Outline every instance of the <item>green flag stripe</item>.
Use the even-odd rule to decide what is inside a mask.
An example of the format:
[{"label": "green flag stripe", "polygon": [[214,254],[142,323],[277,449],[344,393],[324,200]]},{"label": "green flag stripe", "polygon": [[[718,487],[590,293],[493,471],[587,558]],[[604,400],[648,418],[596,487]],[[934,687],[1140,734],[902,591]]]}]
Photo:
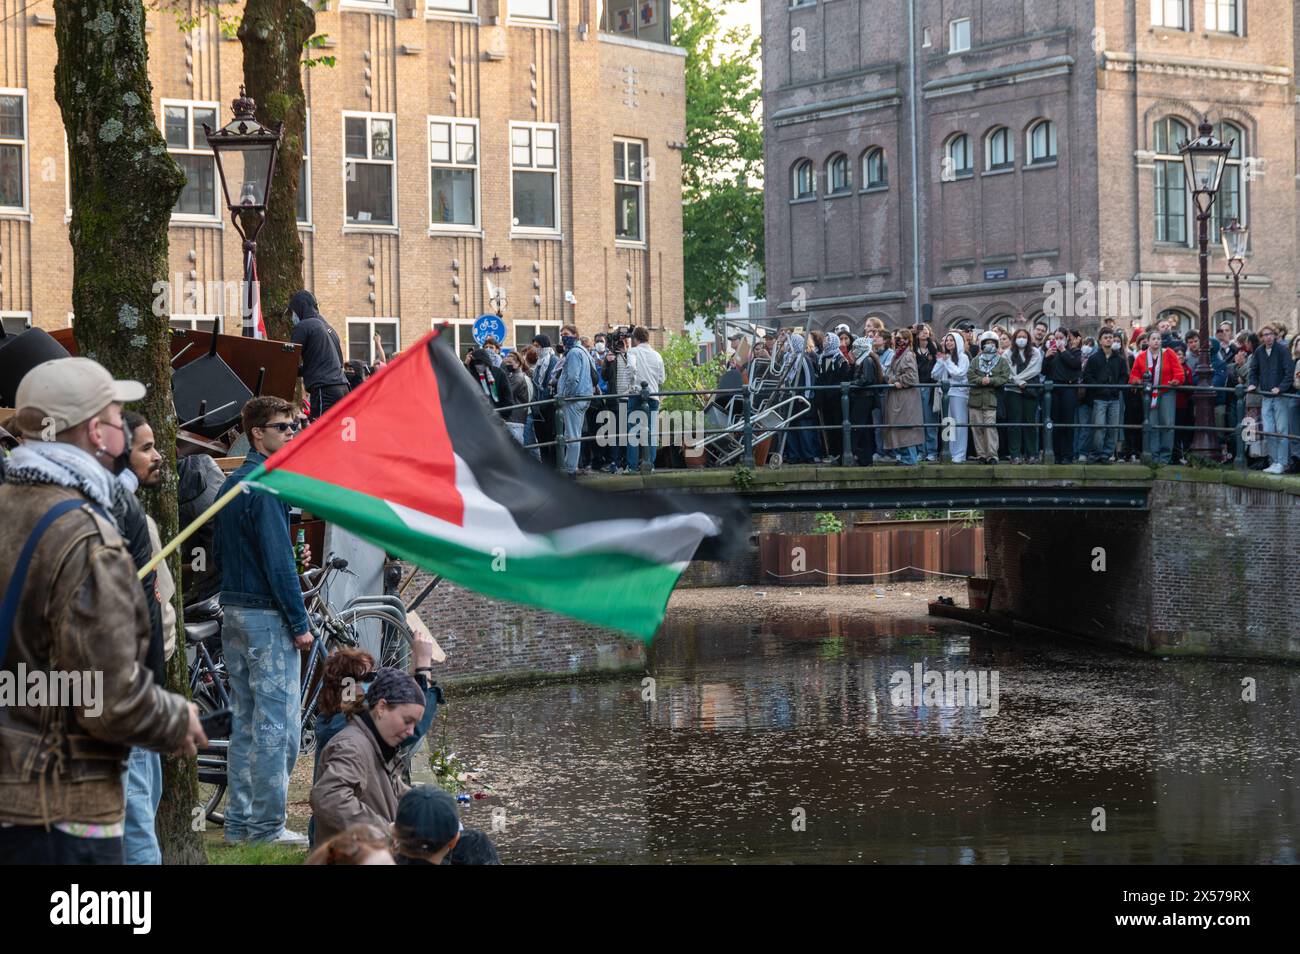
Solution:
[{"label": "green flag stripe", "polygon": [[475,550],[413,529],[383,500],[286,471],[274,470],[252,482],[328,521],[337,524],[393,554],[467,588],[495,598],[533,605],[598,625],[629,632],[648,643],[654,635],[684,564],[661,564],[621,551],[611,551],[512,558],[509,554]]}]

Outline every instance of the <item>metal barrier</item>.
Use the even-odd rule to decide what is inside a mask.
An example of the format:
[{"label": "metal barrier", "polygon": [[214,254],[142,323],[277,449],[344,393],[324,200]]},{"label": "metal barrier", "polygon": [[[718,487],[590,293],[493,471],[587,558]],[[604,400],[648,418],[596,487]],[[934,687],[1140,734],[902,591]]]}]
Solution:
[{"label": "metal barrier", "polygon": [[[804,423],[783,426],[784,432],[840,430],[841,442],[840,466],[857,466],[852,451],[852,435],[866,428],[876,433],[893,429],[938,429],[938,460],[951,463],[951,451],[941,432],[948,426],[1034,429],[1043,432],[1042,455],[1044,464],[1056,463],[1052,439],[1054,429],[1098,431],[1105,425],[1051,420],[1053,389],[1065,387],[1081,390],[1118,391],[1122,395],[1136,395],[1142,406],[1142,423],[1113,425],[1120,433],[1139,431],[1142,435],[1142,464],[1152,465],[1151,446],[1154,430],[1169,430],[1173,436],[1205,429],[1226,437],[1221,446],[1232,443],[1231,458],[1237,469],[1247,469],[1248,444],[1271,439],[1286,440],[1291,446],[1291,455],[1300,457],[1300,433],[1263,431],[1261,417],[1250,418],[1256,426],[1247,428],[1247,401],[1253,398],[1281,398],[1300,407],[1300,394],[1263,395],[1244,386],[1202,388],[1196,385],[1155,387],[1152,383],[1111,385],[1099,384],[1056,384],[1049,381],[1025,386],[1035,399],[1038,411],[1035,422],[998,421],[990,425],[957,424],[950,419],[950,392],[954,387],[971,389],[973,385],[954,385],[946,381],[914,385],[910,390],[923,391],[922,401],[937,388],[941,391],[941,413],[936,423],[908,424],[888,423],[854,424],[851,420],[851,396],[864,391],[879,392],[882,397],[898,389],[890,384],[859,386],[849,382],[801,387],[781,385],[772,389],[772,393],[805,395],[834,391],[840,395],[840,424]],[[601,439],[598,435],[572,437],[564,434],[563,409],[566,404],[601,402],[615,405],[637,395],[642,404],[671,397],[692,396],[700,400],[700,413],[714,397],[741,398],[741,425],[738,433],[743,449],[742,466],[754,467],[755,418],[749,388],[713,389],[651,392],[644,386],[638,394],[557,397],[499,408],[498,413],[552,406],[555,410],[555,438],[523,444],[526,450],[556,447],[555,469],[564,470],[564,456],[558,448]],[[1226,403],[1232,410],[1232,423],[1202,429],[1193,424],[1174,424],[1166,429],[1152,423],[1153,394],[1157,390],[1163,395],[1169,393],[1194,395],[1208,390],[1232,399]],[[693,435],[697,440],[735,431],[731,428],[703,428]],[[614,437],[625,447],[633,434],[620,430]],[[801,415],[817,419],[818,411],[815,404]],[[650,464],[642,458],[640,470],[649,470]],[[653,429],[652,418],[646,418],[646,430]],[[1289,410],[1287,420],[1296,415]],[[1007,391],[1005,385],[994,390]]]}]

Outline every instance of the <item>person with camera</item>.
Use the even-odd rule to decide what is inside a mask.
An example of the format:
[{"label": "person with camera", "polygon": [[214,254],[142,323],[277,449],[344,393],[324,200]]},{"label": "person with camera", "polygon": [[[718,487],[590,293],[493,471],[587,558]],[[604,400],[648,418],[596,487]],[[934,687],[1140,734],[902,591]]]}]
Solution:
[{"label": "person with camera", "polygon": [[136,381],[116,380],[97,362],[81,357],[50,360],[27,372],[16,389],[17,425],[25,440],[12,452],[0,492],[0,592],[5,593],[0,611],[0,657],[7,669],[79,676],[68,696],[0,707],[0,864],[123,864],[125,806],[122,773],[133,745],[192,757],[207,741],[194,704],[158,685],[146,662],[152,633],[146,600],[131,556],[111,515],[116,481],[111,469],[128,448],[122,404],[143,399],[146,387]]},{"label": "person with camera", "polygon": [[628,399],[628,417],[627,468],[634,473],[644,458],[646,471],[652,471],[656,452],[655,441],[656,416],[660,405],[658,394],[662,389],[666,374],[663,359],[649,343],[649,332],[644,326],[637,326],[632,333],[633,346],[628,352],[628,361],[632,376],[630,395]]}]

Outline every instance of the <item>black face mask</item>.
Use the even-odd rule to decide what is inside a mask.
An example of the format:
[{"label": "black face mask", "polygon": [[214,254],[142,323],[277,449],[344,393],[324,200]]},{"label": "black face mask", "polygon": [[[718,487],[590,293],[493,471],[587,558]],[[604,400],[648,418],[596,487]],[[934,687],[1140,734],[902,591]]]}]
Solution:
[{"label": "black face mask", "polygon": [[124,442],[124,450],[110,461],[110,470],[116,477],[129,468],[133,442],[133,435],[130,427],[124,420],[122,427]]}]

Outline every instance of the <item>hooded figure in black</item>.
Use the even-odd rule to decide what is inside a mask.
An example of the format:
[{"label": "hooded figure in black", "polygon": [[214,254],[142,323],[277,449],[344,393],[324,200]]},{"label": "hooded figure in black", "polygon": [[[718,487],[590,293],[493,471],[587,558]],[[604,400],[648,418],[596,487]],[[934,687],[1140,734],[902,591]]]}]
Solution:
[{"label": "hooded figure in black", "polygon": [[348,382],[343,370],[343,357],[341,343],[337,334],[319,312],[316,300],[310,291],[302,290],[292,295],[289,308],[294,327],[291,333],[291,341],[302,346],[301,364],[299,369],[310,403],[310,421],[317,419],[348,392]]},{"label": "hooded figure in black", "polygon": [[477,386],[486,399],[498,412],[503,419],[510,417],[508,412],[504,412],[499,409],[510,407],[514,403],[508,376],[500,367],[493,365],[485,349],[476,347],[471,352],[467,367]]}]

